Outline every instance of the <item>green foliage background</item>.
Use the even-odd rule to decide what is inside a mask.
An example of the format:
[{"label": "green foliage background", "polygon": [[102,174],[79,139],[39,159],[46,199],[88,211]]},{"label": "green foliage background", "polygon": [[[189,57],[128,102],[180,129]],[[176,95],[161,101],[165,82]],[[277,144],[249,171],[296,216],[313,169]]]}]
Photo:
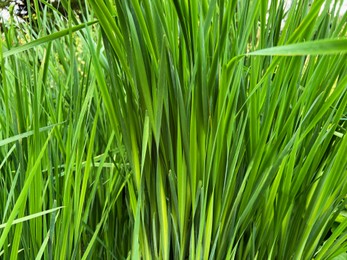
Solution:
[{"label": "green foliage background", "polygon": [[0,124],[0,255],[5,259],[305,259],[338,259],[346,257],[347,241],[346,197],[347,193],[347,167],[346,106],[347,102],[346,27],[347,14],[338,16],[343,1],[293,1],[290,11],[285,11],[284,1],[265,1],[199,0],[105,1],[90,0],[80,5],[84,12],[78,18],[69,1],[65,1],[66,17],[48,3],[42,10],[35,1],[36,18],[17,26],[12,19],[3,29],[0,50],[1,66]]}]

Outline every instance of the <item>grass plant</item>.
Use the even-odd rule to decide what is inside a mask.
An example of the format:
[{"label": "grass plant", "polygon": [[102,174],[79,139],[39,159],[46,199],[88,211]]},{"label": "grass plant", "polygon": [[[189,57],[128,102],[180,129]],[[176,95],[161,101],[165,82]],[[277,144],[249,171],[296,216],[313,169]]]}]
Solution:
[{"label": "grass plant", "polygon": [[284,1],[178,0],[126,1],[88,0],[82,15],[78,18],[71,8],[71,1],[64,1],[66,18],[48,4],[38,13],[37,21],[19,25],[11,21],[3,28],[0,49],[1,74],[0,111],[0,257],[4,259],[338,259],[347,258],[347,139],[346,135],[347,101],[347,14],[338,16],[343,1],[294,0],[288,10]]}]

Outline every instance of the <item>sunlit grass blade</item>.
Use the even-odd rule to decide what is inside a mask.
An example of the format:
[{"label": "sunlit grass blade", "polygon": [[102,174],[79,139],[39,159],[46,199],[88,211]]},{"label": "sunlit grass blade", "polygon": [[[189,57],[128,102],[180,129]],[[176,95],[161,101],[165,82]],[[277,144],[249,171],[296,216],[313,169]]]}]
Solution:
[{"label": "sunlit grass blade", "polygon": [[311,55],[319,55],[336,54],[340,54],[347,53],[347,39],[327,39],[325,40],[321,40],[311,41],[293,44],[281,46],[274,47],[255,51],[247,53],[247,55],[254,56],[258,55],[265,56],[271,55],[272,56],[288,56]]},{"label": "sunlit grass blade", "polygon": [[[26,132],[13,136],[9,137],[5,139],[0,140],[0,147],[14,142],[19,141],[23,139],[33,135],[34,133],[34,131],[32,130],[27,132]],[[44,127],[40,128],[39,131],[42,132],[47,131],[53,128],[58,125],[64,124],[64,122],[63,122],[61,123],[60,123]]]},{"label": "sunlit grass blade", "polygon": [[[33,214],[25,216],[26,217],[19,218],[12,221],[11,225],[16,225],[14,224],[20,223],[36,218],[44,215],[49,214],[62,208],[64,207],[62,206],[60,207],[59,207],[47,210]],[[0,229],[2,229],[6,227],[7,225],[7,223],[3,223],[1,224],[0,225]]]},{"label": "sunlit grass blade", "polygon": [[2,54],[3,58],[4,58],[15,55],[24,51],[34,48],[38,46],[52,41],[65,36],[69,35],[70,33],[78,31],[83,29],[87,26],[91,26],[99,21],[92,21],[84,24],[77,25],[70,28],[58,31],[49,35],[45,36],[42,37],[20,46],[12,48],[3,52]]}]

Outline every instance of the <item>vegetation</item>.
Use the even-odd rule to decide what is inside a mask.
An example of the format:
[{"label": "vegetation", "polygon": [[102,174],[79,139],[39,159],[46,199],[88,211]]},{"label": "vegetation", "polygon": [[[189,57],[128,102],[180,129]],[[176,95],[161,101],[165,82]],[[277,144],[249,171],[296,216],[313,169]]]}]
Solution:
[{"label": "vegetation", "polygon": [[25,23],[16,24],[14,18],[3,26],[0,47],[1,76],[0,105],[0,258],[5,259],[321,259],[346,259],[347,243],[347,139],[346,135],[347,75],[346,55],[347,51],[347,14],[338,16],[343,1],[293,1],[291,8],[285,11],[284,1],[233,1],[229,0],[153,1],[126,0],[112,1],[90,0],[79,18],[66,1],[66,17],[48,3]]}]

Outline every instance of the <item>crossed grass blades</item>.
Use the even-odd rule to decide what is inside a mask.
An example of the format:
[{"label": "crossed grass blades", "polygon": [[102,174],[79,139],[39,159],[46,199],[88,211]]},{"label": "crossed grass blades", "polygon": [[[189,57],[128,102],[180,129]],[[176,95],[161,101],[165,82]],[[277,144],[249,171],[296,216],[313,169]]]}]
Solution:
[{"label": "crossed grass blades", "polygon": [[2,35],[0,50],[1,63],[0,130],[0,256],[5,259],[263,259],[345,259],[347,247],[347,221],[346,217],[347,171],[346,104],[347,100],[346,31],[347,14],[337,16],[343,1],[293,1],[291,8],[286,10],[284,1],[233,1],[223,0],[159,1],[99,1],[89,0],[83,16],[77,17],[66,1],[66,19],[53,9],[53,18],[46,15],[53,8],[47,3],[37,16],[37,27],[10,21]]}]

